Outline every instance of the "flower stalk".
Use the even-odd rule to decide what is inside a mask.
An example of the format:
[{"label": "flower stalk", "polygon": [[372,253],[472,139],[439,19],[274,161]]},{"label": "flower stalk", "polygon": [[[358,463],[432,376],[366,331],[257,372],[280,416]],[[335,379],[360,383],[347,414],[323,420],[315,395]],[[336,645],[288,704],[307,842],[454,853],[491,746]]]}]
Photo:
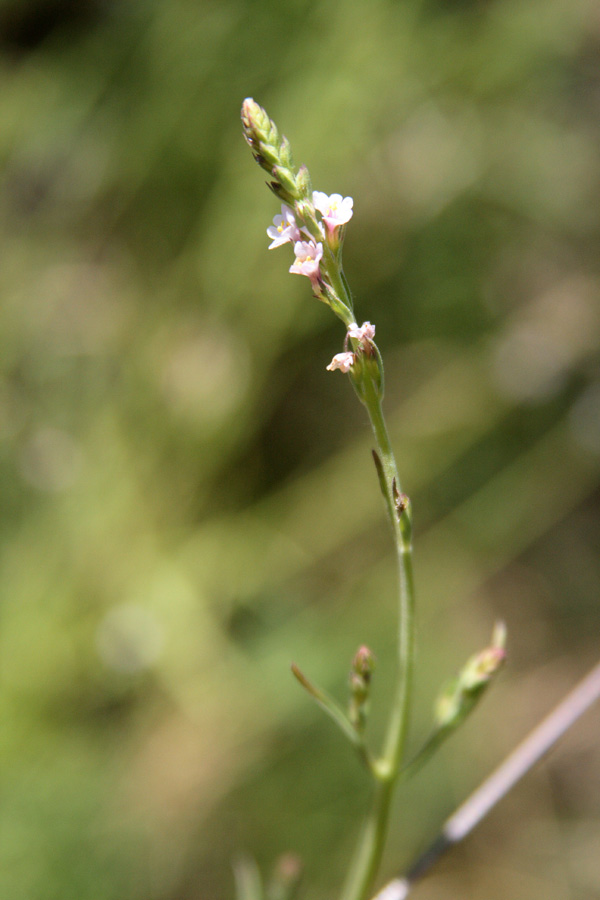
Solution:
[{"label": "flower stalk", "polygon": [[[346,327],[344,351],[335,355],[327,369],[347,373],[370,419],[376,446],[374,453],[381,488],[394,537],[399,577],[399,614],[397,671],[395,692],[382,754],[368,766],[374,781],[374,794],[341,900],[366,900],[379,867],[388,826],[390,805],[403,757],[407,731],[413,662],[413,620],[414,592],[412,566],[411,513],[410,504],[399,505],[400,480],[383,413],[383,366],[380,353],[374,341],[375,327],[368,322],[359,327],[355,320],[352,300],[341,262],[344,231],[353,214],[353,198],[313,190],[307,167],[295,171],[289,143],[263,109],[249,97],[242,106],[242,119],[245,136],[258,163],[272,178],[269,186],[282,202],[281,211],[267,230],[271,249],[291,243],[295,257],[289,271],[309,277],[314,296],[329,305]],[[332,717],[362,753],[368,685],[366,670],[360,674],[356,667],[365,663],[366,656],[355,662],[353,699],[349,720],[327,694],[311,682],[294,666],[294,674],[324,710]]]},{"label": "flower stalk", "polygon": [[[283,204],[267,231],[270,241],[269,250],[290,244],[295,257],[288,271],[308,277],[314,297],[328,305],[346,326],[342,352],[335,354],[327,369],[347,374],[370,420],[375,443],[373,454],[379,482],[392,531],[398,569],[398,613],[397,664],[394,690],[381,755],[372,756],[365,742],[371,675],[375,658],[367,647],[361,647],[353,660],[350,678],[350,700],[347,714],[328,694],[312,682],[294,665],[293,674],[317,703],[328,714],[357,750],[373,780],[373,795],[341,895],[341,900],[368,900],[381,861],[388,828],[391,804],[395,787],[417,767],[405,762],[414,662],[414,588],[412,554],[412,506],[403,491],[383,412],[384,381],[383,362],[374,339],[376,327],[369,322],[357,325],[350,289],[342,266],[342,247],[346,228],[353,215],[353,198],[313,191],[309,171],[304,165],[295,170],[289,143],[262,108],[249,97],[242,106],[243,131],[257,162],[273,179],[267,184]],[[419,762],[428,758],[446,736],[467,716],[503,659],[503,635],[498,635],[490,648],[471,660],[440,701],[432,739],[425,743]]]}]

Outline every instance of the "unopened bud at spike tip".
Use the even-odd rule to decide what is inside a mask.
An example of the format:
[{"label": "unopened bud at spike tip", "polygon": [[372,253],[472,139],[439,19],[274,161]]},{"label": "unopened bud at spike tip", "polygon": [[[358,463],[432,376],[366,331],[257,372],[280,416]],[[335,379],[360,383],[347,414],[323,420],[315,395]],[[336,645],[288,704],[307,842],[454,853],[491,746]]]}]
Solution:
[{"label": "unopened bud at spike tip", "polygon": [[253,152],[254,157],[261,167],[273,177],[274,181],[269,187],[285,202],[291,204],[302,197],[297,185],[290,145],[287,139],[280,134],[274,122],[270,119],[265,110],[251,98],[246,98],[242,105],[241,113],[244,135]]}]

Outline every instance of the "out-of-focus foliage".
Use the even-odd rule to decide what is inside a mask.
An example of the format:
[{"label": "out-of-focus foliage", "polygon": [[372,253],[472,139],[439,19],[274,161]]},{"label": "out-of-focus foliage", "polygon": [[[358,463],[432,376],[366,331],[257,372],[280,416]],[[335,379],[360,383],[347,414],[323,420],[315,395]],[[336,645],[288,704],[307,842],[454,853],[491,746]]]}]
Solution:
[{"label": "out-of-focus foliage", "polygon": [[[290,660],[342,698],[351,657],[363,641],[377,653],[371,734],[378,738],[393,669],[395,614],[393,562],[363,414],[345,378],[324,369],[344,337],[327,308],[311,300],[308,282],[287,276],[288,248],[267,253],[266,227],[278,209],[241,137],[237,111],[245,95],[257,97],[291,140],[297,161],[309,164],[316,188],[355,197],[344,255],[359,318],[374,321],[387,368],[387,402],[400,468],[415,509],[420,649],[413,744],[427,733],[437,688],[486,642],[494,618],[509,623],[508,669],[472,720],[397,800],[385,872],[395,872],[433,835],[439,822],[594,661],[598,646],[600,419],[600,213],[600,15],[584,0],[256,0],[3,0],[0,7],[2,183],[0,273],[2,304],[0,416],[2,483],[2,777],[0,895],[8,900],[222,900],[232,896],[231,860],[249,850],[266,871],[279,853],[293,848],[305,859],[307,895],[315,900],[335,896],[367,797],[367,780],[350,750],[289,676]],[[415,898],[586,900],[600,893],[597,720],[592,713],[563,744],[416,893]]]}]

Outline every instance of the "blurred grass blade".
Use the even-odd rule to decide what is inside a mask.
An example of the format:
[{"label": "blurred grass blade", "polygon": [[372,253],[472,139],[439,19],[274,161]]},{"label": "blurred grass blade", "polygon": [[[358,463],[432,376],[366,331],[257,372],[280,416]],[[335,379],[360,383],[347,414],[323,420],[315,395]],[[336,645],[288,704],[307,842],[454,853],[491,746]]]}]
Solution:
[{"label": "blurred grass blade", "polygon": [[265,897],[260,872],[256,862],[252,856],[242,856],[235,861],[233,866],[235,882],[235,894],[236,900],[264,900]]}]

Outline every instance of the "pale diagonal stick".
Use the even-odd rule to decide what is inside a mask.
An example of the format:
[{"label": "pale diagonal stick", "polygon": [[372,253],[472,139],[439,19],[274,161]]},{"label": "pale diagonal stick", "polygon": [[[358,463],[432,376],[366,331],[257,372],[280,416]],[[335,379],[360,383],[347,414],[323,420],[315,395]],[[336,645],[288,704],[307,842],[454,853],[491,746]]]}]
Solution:
[{"label": "pale diagonal stick", "polygon": [[427,872],[444,851],[464,838],[508,791],[521,779],[600,696],[600,662],[590,672],[505,760],[492,774],[456,811],[445,823],[438,838],[415,862],[405,877],[392,879],[372,900],[405,900],[415,882]]}]

